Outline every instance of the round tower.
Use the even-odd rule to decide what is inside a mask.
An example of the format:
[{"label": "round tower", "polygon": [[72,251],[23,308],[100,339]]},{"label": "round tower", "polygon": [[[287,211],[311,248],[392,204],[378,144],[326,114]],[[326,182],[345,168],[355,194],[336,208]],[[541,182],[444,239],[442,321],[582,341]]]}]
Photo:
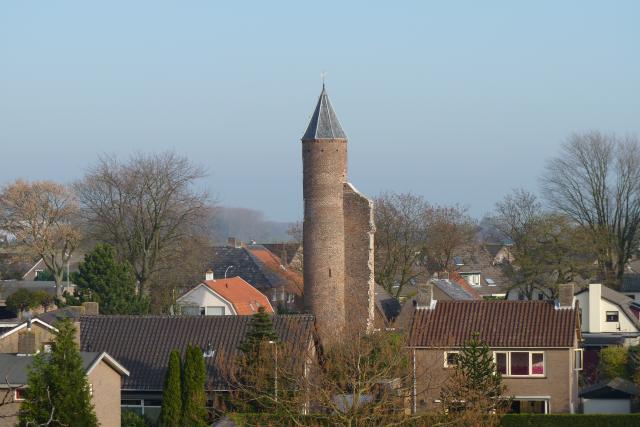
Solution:
[{"label": "round tower", "polygon": [[345,254],[344,231],[343,191],[347,170],[347,138],[332,107],[323,84],[322,91],[308,127],[302,139],[304,212],[303,237],[304,267],[304,300],[306,310],[314,314],[321,339],[328,343],[339,338],[344,330],[345,322]]}]

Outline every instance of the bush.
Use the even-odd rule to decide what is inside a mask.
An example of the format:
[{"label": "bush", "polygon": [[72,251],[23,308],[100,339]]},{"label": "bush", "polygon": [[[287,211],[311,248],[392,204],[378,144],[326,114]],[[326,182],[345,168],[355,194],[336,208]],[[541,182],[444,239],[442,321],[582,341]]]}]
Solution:
[{"label": "bush", "polygon": [[620,346],[613,346],[611,347],[603,348],[600,353],[600,359],[598,368],[600,380],[611,379],[618,377],[625,379],[630,379],[631,375],[629,363],[629,354],[627,348]]},{"label": "bush", "polygon": [[560,427],[564,426],[579,427],[623,427],[640,426],[640,414],[508,414],[501,417],[501,426],[506,427],[534,426],[547,427]]},{"label": "bush", "polygon": [[148,427],[149,423],[141,416],[131,411],[127,410],[123,410],[121,414],[121,427]]}]

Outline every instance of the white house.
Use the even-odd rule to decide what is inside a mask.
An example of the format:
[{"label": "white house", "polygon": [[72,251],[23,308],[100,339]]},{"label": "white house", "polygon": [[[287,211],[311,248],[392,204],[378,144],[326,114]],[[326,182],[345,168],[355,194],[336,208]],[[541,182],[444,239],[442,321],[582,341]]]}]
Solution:
[{"label": "white house", "polygon": [[267,297],[241,278],[235,277],[214,280],[212,272],[208,271],[204,281],[187,292],[176,301],[180,314],[187,315],[250,315],[258,312],[260,307],[264,307],[267,313],[273,313],[274,311]]},{"label": "white house", "polygon": [[[615,344],[622,344],[629,345],[637,343],[640,335],[640,320],[638,316],[640,312],[640,304],[628,297],[608,287],[598,284],[590,284],[587,288],[575,294],[574,298],[578,301],[582,314],[582,322],[581,327],[586,346],[591,341],[600,345]],[[608,337],[611,342],[607,342]]]}]

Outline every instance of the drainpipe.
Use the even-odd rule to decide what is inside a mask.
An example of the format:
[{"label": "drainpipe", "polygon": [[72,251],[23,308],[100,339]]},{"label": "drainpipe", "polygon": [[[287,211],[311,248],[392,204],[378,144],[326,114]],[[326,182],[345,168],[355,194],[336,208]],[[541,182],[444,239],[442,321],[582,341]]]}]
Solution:
[{"label": "drainpipe", "polygon": [[413,415],[415,415],[417,411],[417,387],[416,364],[416,353],[415,349],[416,348],[412,349],[413,369],[413,374],[412,372],[413,377],[412,398],[412,411]]}]

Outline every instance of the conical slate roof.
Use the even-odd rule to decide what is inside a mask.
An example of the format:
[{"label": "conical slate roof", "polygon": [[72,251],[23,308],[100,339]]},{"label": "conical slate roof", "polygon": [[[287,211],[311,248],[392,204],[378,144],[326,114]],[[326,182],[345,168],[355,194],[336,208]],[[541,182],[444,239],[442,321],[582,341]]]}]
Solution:
[{"label": "conical slate roof", "polygon": [[326,91],[324,85],[317,104],[306,131],[302,138],[303,141],[307,140],[326,139],[348,139],[343,130],[339,121],[333,109]]}]

